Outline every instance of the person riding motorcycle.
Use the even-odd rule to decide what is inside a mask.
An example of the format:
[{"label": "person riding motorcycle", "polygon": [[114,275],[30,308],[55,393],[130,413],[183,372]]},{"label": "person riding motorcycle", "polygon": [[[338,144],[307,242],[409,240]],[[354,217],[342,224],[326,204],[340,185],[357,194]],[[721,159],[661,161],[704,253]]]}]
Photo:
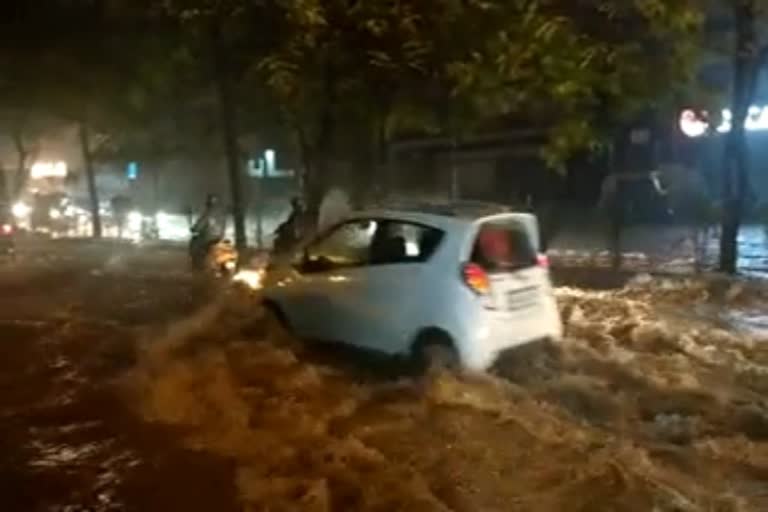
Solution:
[{"label": "person riding motorcycle", "polygon": [[274,251],[278,253],[288,252],[302,236],[302,223],[304,219],[304,210],[302,202],[298,197],[291,200],[291,212],[288,218],[284,222],[279,225],[275,231]]},{"label": "person riding motorcycle", "polygon": [[212,246],[213,246],[222,240],[224,235],[224,227],[223,216],[220,211],[218,197],[213,194],[209,194],[206,200],[204,211],[191,228],[191,237],[189,245],[189,252],[192,263],[195,268],[200,269],[205,265],[206,258]]}]

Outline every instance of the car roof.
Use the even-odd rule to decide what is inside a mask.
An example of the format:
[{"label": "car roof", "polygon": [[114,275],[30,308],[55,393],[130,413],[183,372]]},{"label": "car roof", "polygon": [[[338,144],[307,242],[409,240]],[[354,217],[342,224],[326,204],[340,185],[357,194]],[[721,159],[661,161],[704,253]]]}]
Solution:
[{"label": "car roof", "polygon": [[462,201],[464,202],[440,203],[412,203],[393,205],[393,207],[376,207],[357,211],[350,215],[349,219],[360,218],[381,218],[399,220],[432,226],[443,229],[448,229],[475,223],[482,220],[511,214],[517,216],[523,215],[533,217],[529,212],[515,212],[505,206],[492,203],[472,202]]}]

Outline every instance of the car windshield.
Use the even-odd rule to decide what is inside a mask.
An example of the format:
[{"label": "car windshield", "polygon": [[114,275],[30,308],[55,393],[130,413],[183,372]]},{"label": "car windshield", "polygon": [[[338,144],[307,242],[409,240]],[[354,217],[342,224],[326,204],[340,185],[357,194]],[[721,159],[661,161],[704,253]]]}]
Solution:
[{"label": "car windshield", "polygon": [[536,265],[537,257],[535,250],[528,234],[524,227],[515,221],[506,220],[485,223],[481,226],[476,239],[472,255],[472,262],[480,265],[489,272],[499,272],[522,269]]}]

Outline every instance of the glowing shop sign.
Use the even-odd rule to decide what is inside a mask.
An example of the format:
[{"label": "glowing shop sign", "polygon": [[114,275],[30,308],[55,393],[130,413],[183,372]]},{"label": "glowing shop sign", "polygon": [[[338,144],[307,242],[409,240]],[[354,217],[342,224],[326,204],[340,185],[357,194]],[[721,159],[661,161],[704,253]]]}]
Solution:
[{"label": "glowing shop sign", "polygon": [[57,178],[63,178],[67,176],[68,170],[66,162],[37,162],[31,166],[30,173],[32,179]]},{"label": "glowing shop sign", "polygon": [[[692,110],[686,110],[681,113],[679,124],[681,130],[687,137],[696,138],[705,135],[710,132],[710,123],[706,111],[700,114]],[[745,123],[745,129],[748,131],[768,131],[768,106],[761,107],[753,106],[749,109]],[[716,128],[716,132],[723,134],[730,132],[732,125],[732,112],[728,109],[724,109],[721,113],[721,124]]]}]

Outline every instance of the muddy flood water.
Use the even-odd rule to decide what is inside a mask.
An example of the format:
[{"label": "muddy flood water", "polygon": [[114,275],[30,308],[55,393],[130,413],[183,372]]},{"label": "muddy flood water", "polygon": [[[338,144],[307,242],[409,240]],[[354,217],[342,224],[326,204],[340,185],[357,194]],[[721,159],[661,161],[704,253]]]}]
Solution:
[{"label": "muddy flood water", "polygon": [[526,346],[492,376],[447,374],[426,379],[400,374],[394,366],[366,360],[343,349],[307,346],[262,323],[255,295],[217,291],[177,270],[177,255],[160,252],[150,256],[125,250],[108,257],[98,253],[42,262],[0,277],[0,511],[149,511],[158,510],[275,511],[768,511],[768,341],[761,332],[735,326],[733,314],[768,310],[768,296],[760,285],[699,281],[641,281],[620,289],[602,292],[563,287],[557,291],[568,330],[564,342]]}]

